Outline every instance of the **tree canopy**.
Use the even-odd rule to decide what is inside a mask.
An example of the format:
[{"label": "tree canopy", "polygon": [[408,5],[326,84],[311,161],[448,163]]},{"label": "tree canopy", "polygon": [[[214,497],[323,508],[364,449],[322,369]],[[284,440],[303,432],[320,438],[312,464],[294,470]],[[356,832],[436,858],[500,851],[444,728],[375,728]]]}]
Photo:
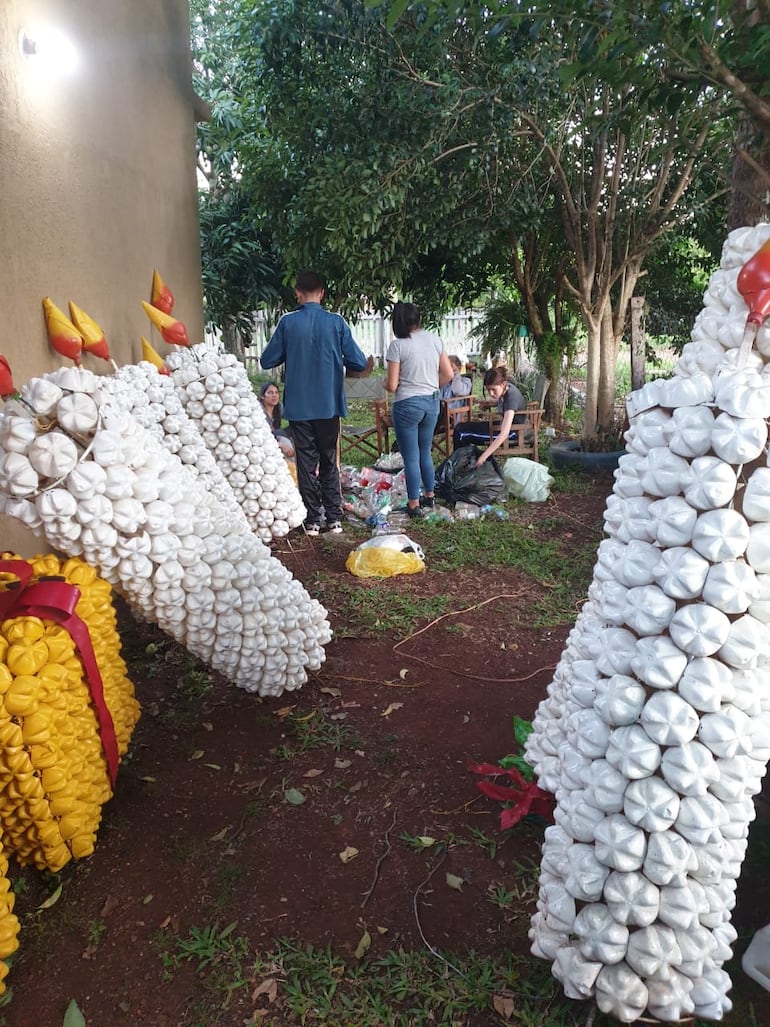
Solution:
[{"label": "tree canopy", "polygon": [[[235,0],[227,17],[216,0],[194,0],[200,34],[195,56],[203,74],[198,87],[211,102],[215,115],[200,137],[213,190],[203,207],[206,231],[218,230],[221,261],[214,279],[222,281],[232,260],[233,304],[237,293],[278,292],[278,280],[310,264],[327,275],[331,301],[349,314],[365,306],[386,311],[396,296],[410,296],[432,313],[476,297],[495,273],[517,284],[534,333],[552,338],[565,303],[579,311],[589,338],[587,431],[606,426],[613,414],[615,357],[630,299],[648,255],[671,231],[681,231],[726,188],[736,112],[763,117],[765,84],[752,78],[754,64],[738,57],[737,34],[755,30],[747,22],[707,18],[699,27],[705,42],[687,36],[687,18],[699,3],[562,3],[520,6],[499,0],[483,7],[457,2],[366,6],[361,0],[270,0]],[[704,61],[712,50],[726,67],[743,73],[740,88]],[[756,63],[767,53],[765,25],[750,49]],[[225,49],[222,66],[210,72],[216,47]],[[228,224],[244,245],[229,249]],[[686,39],[684,55],[674,63],[675,48]],[[259,270],[249,279],[244,262]]]}]

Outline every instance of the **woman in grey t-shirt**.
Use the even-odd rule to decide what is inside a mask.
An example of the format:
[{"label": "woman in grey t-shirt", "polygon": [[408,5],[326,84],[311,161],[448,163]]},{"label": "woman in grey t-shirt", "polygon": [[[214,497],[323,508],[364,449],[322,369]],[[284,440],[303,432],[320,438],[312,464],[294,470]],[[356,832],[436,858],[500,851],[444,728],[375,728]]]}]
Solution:
[{"label": "woman in grey t-shirt", "polygon": [[[398,301],[394,306],[392,318],[395,337],[388,348],[386,389],[393,393],[392,418],[399,450],[403,459],[408,499],[407,512],[413,519],[421,516],[421,506],[430,507],[434,505],[434,468],[432,460],[433,435],[439,412],[439,388],[451,380],[453,372],[442,341],[438,335],[422,329],[419,309],[415,304]],[[421,483],[424,496],[420,500]]]}]

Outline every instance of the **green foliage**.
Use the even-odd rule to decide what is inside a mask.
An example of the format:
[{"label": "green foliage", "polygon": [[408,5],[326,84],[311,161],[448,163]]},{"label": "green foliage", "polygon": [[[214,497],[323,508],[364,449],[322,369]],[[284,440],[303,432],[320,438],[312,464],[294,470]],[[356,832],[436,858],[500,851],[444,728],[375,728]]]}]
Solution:
[{"label": "green foliage", "polygon": [[255,974],[266,978],[278,970],[283,981],[281,1010],[266,1022],[266,1027],[292,1027],[304,1023],[347,1025],[365,1027],[451,1027],[476,1021],[480,1016],[492,1017],[495,996],[512,995],[512,1015],[505,1021],[513,1027],[576,1027],[585,1021],[585,1011],[560,997],[558,985],[549,975],[545,964],[530,957],[519,957],[509,952],[502,960],[494,960],[471,951],[461,954],[439,953],[439,959],[426,950],[407,952],[401,949],[355,964],[331,951],[281,939],[274,950],[257,957]]},{"label": "green foliage", "polygon": [[534,776],[533,768],[528,763],[522,753],[527,739],[532,730],[532,723],[522,718],[518,715],[513,716],[514,737],[519,751],[513,754],[508,754],[498,761],[500,766],[506,769],[514,768],[518,770],[527,781],[533,780]]},{"label": "green foliage", "polygon": [[336,752],[346,748],[357,748],[359,741],[347,725],[338,720],[331,720],[323,710],[317,709],[308,713],[293,713],[286,718],[285,725],[289,741],[279,748],[276,754],[283,758],[290,759],[302,753],[319,748],[330,748]]},{"label": "green foliage", "polygon": [[[700,45],[685,38],[688,25],[722,56],[738,59],[738,42],[747,35],[720,0],[721,22],[702,4],[673,0],[664,19],[652,0],[601,7],[587,0],[527,5],[526,11],[498,0],[481,7],[456,0],[424,6],[401,3],[368,6],[358,0],[269,0],[237,0],[225,16],[224,4],[194,0],[194,45],[202,94],[212,102],[213,118],[201,133],[200,147],[216,195],[213,227],[223,237],[203,246],[221,260],[206,286],[211,308],[238,319],[264,294],[280,303],[281,287],[300,266],[317,266],[328,277],[328,302],[349,314],[365,306],[387,312],[395,296],[416,299],[429,315],[483,294],[494,277],[518,289],[526,322],[547,375],[555,382],[575,309],[580,310],[592,349],[592,368],[613,352],[623,330],[629,296],[651,246],[686,217],[689,187],[704,208],[729,173],[725,120],[736,107],[715,73],[672,75],[660,57],[682,42],[687,62]],[[614,400],[613,361],[588,383],[587,430],[608,422],[606,407]],[[748,52],[761,63],[767,56],[763,30],[752,35]],[[231,236],[224,227],[235,196],[244,198]],[[598,335],[610,309],[614,331]]]},{"label": "green foliage", "polygon": [[[710,275],[718,265],[720,253],[708,251],[690,236],[674,233],[659,244],[652,253],[642,288],[645,298],[645,335],[679,351],[689,341],[693,323],[702,306],[702,299]],[[654,348],[649,355],[652,363],[656,360]]]},{"label": "green foliage", "polygon": [[575,615],[575,605],[585,593],[595,558],[595,544],[589,544],[576,551],[572,543],[557,537],[546,537],[535,527],[512,520],[505,521],[478,519],[454,522],[449,530],[443,525],[421,524],[415,535],[430,553],[432,569],[453,571],[473,565],[481,574],[497,566],[517,567],[545,587],[543,594],[533,601],[533,623],[539,627],[572,622]]},{"label": "green foliage", "polygon": [[386,583],[372,579],[360,579],[360,583],[352,584],[342,581],[323,578],[324,589],[323,602],[335,610],[337,623],[345,626],[335,629],[342,635],[352,637],[376,637],[381,634],[408,635],[413,631],[418,623],[438,617],[447,610],[449,603],[448,596],[439,595],[424,597],[405,592],[397,591],[392,582]]},{"label": "green foliage", "polygon": [[282,286],[280,259],[275,249],[271,234],[254,222],[254,213],[241,189],[237,188],[230,192],[201,192],[199,209],[201,236],[202,278],[207,325],[222,329],[232,327],[247,339],[254,329],[254,311],[261,309],[274,309],[288,299],[288,292]]},{"label": "green foliage", "polygon": [[492,300],[485,306],[481,317],[471,330],[470,336],[478,342],[478,350],[483,358],[492,358],[502,353],[506,358],[506,365],[513,370],[515,363],[515,348],[520,344],[519,327],[527,323],[526,312],[519,297],[500,297]]}]

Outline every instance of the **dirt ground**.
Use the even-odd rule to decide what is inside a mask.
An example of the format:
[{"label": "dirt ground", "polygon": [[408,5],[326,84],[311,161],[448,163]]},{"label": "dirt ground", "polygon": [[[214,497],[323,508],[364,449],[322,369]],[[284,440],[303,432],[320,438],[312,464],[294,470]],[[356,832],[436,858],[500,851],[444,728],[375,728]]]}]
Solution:
[{"label": "dirt ground", "polygon": [[[503,838],[498,827],[500,805],[480,795],[466,761],[495,761],[515,749],[512,717],[531,718],[560,655],[569,627],[531,628],[531,602],[540,585],[518,571],[428,573],[369,584],[372,590],[403,590],[426,605],[433,595],[449,596],[449,614],[406,640],[389,632],[351,638],[336,609],[334,582],[352,580],[343,563],[353,541],[293,538],[274,544],[275,553],[327,604],[336,630],[323,667],[301,691],[264,701],[214,678],[208,691],[208,674],[152,627],[138,625],[123,611],[120,616],[126,657],[143,711],[113,799],[106,807],[95,854],[66,868],[55,882],[31,870],[14,872],[22,927],[21,948],[10,971],[11,1001],[0,1013],[5,1027],[60,1027],[71,999],[75,999],[89,1027],[189,1027],[200,1022],[201,984],[189,962],[168,974],[161,954],[193,928],[234,923],[256,951],[267,952],[280,937],[326,946],[352,958],[365,930],[371,936],[373,956],[398,948],[472,949],[492,955],[527,950],[528,918],[534,906],[534,870],[544,822],[530,818]],[[598,477],[587,492],[531,506],[526,515],[574,536],[576,544],[601,538],[601,517],[612,478]],[[743,936],[770,920],[762,862],[749,860],[735,921]],[[250,981],[210,1023],[225,1027],[248,1024],[265,998]],[[433,853],[417,850],[404,837],[428,836],[448,843],[440,868]],[[519,900],[504,909],[489,899],[499,887],[509,889],[519,882]],[[37,907],[60,881],[62,896],[46,910]],[[446,886],[446,872],[464,880],[461,891]],[[492,1010],[476,1027],[503,1023]],[[757,987],[755,1009],[770,1005]]]}]

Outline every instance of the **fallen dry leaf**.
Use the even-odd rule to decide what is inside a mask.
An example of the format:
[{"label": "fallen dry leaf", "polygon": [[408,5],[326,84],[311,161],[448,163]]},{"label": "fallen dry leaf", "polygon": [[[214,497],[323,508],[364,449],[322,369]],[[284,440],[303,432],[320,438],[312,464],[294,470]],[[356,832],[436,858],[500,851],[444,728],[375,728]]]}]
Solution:
[{"label": "fallen dry leaf", "polygon": [[191,762],[192,761],[202,758],[205,753],[205,750],[195,750],[189,758]]},{"label": "fallen dry leaf", "polygon": [[405,680],[406,677],[409,672],[408,668],[402,668],[399,672],[399,676],[401,680]]},{"label": "fallen dry leaf", "polygon": [[310,769],[303,774],[303,778],[314,778],[319,776],[323,774],[323,770],[319,769]]},{"label": "fallen dry leaf", "polygon": [[514,999],[507,995],[497,994],[493,996],[493,1005],[497,1013],[506,1020],[510,1020],[515,1011]]},{"label": "fallen dry leaf", "polygon": [[389,703],[387,709],[380,715],[384,717],[389,716],[392,712],[396,711],[402,708],[404,704],[400,702]]},{"label": "fallen dry leaf", "polygon": [[277,996],[278,984],[275,978],[267,978],[260,983],[253,991],[251,995],[251,1000],[254,1001],[261,996],[266,996],[269,1002],[273,1003]]},{"label": "fallen dry leaf", "polygon": [[111,915],[118,906],[118,899],[111,895],[108,895],[104,902],[100,912],[100,917],[105,919]]},{"label": "fallen dry leaf", "polygon": [[36,908],[39,910],[44,910],[50,908],[57,903],[62,894],[63,889],[63,885],[59,884],[57,888],[41,903]]},{"label": "fallen dry leaf", "polygon": [[291,714],[294,709],[296,708],[296,704],[290,706],[282,707],[275,711],[275,715],[279,718],[282,719],[286,717]]},{"label": "fallen dry leaf", "polygon": [[446,873],[446,882],[451,889],[461,891],[464,883],[464,879],[450,873]]},{"label": "fallen dry leaf", "polygon": [[361,960],[371,946],[371,937],[368,931],[365,930],[361,938],[355,951],[355,957]]},{"label": "fallen dry leaf", "polygon": [[211,836],[210,841],[215,842],[222,841],[225,837],[229,830],[229,825],[224,827],[221,831],[217,832],[215,835]]},{"label": "fallen dry leaf", "polygon": [[320,693],[327,694],[333,697],[341,697],[342,693],[341,689],[336,688],[327,686],[320,688]]},{"label": "fallen dry leaf", "polygon": [[360,851],[356,848],[351,846],[345,846],[347,847],[338,854],[340,859],[345,865],[355,858],[356,858]]},{"label": "fallen dry leaf", "polygon": [[334,764],[335,769],[346,769],[351,766],[352,761],[338,758],[336,758]]}]

